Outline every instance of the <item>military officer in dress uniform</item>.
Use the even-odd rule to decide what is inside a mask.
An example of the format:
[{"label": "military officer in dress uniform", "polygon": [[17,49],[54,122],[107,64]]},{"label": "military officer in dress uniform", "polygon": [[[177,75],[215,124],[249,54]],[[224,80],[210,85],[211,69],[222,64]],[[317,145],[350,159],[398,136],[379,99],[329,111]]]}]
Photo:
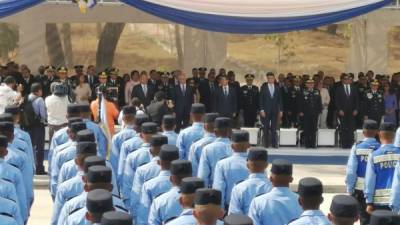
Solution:
[{"label": "military officer in dress uniform", "polygon": [[162,73],[161,76],[161,81],[157,87],[158,91],[160,91],[164,92],[165,99],[170,100],[171,100],[171,98],[170,94],[173,88],[173,86],[170,81],[169,79],[169,75],[166,73]]},{"label": "military officer in dress uniform", "polygon": [[288,112],[290,127],[298,127],[298,109],[297,100],[301,94],[303,89],[301,86],[300,82],[301,78],[298,76],[294,76],[292,82],[293,83],[291,87],[289,87],[288,106]]},{"label": "military officer in dress uniform", "polygon": [[122,78],[118,76],[119,70],[120,69],[114,68],[110,68],[109,71],[108,70],[110,76],[108,81],[107,86],[110,91],[110,96],[113,101],[120,106],[121,106],[125,105],[124,94],[124,85],[123,80]]},{"label": "military officer in dress uniform", "polygon": [[116,211],[112,211],[104,213],[100,224],[103,225],[133,225],[132,217],[127,213]]},{"label": "military officer in dress uniform", "polygon": [[304,211],[301,216],[297,219],[289,223],[288,225],[307,225],[312,224],[325,225],[329,225],[331,224],[320,209],[320,205],[322,204],[323,200],[322,193],[323,195],[323,187],[321,181],[315,178],[308,177],[300,180],[299,183],[298,190],[299,198],[299,202],[302,207]]},{"label": "military officer in dress uniform", "polygon": [[231,137],[233,154],[231,156],[221,160],[216,164],[215,169],[213,181],[213,188],[221,191],[222,195],[223,208],[227,210],[230,202],[232,190],[235,184],[244,180],[248,177],[249,173],[246,165],[247,157],[247,150],[250,146],[249,141],[249,133],[246,131],[238,130],[233,132]]},{"label": "military officer in dress uniform", "polygon": [[286,160],[280,159],[275,159],[272,164],[270,179],[273,185],[272,189],[269,193],[261,195],[253,199],[253,200],[250,206],[248,215],[252,218],[254,225],[283,225],[301,216],[302,210],[298,202],[298,195],[291,191],[290,192],[289,185],[293,179],[292,175],[293,167],[291,163]]},{"label": "military officer in dress uniform", "polygon": [[66,67],[62,66],[57,69],[58,81],[65,85],[67,90],[67,94],[70,101],[70,102],[74,102],[76,97],[73,90],[76,88],[76,83],[74,80],[74,78],[68,78],[68,70]]},{"label": "military officer in dress uniform", "polygon": [[247,179],[243,181],[236,184],[232,190],[228,214],[238,214],[247,215],[250,205],[251,201],[257,196],[264,194],[270,191],[272,187],[272,184],[266,176],[265,171],[268,165],[268,153],[266,149],[262,147],[253,147],[248,150],[247,162],[247,166],[250,174]]},{"label": "military officer in dress uniform", "polygon": [[331,203],[330,209],[330,213],[328,214],[328,218],[332,223],[332,225],[351,225],[355,223],[359,218],[359,206],[357,201],[352,196],[344,195],[336,195],[333,199]]},{"label": "military officer in dress uniform", "polygon": [[380,124],[382,117],[385,113],[385,107],[384,98],[383,94],[379,91],[379,81],[375,80],[371,82],[371,90],[366,91],[365,94],[363,104],[364,119],[369,119],[374,120],[379,124]]},{"label": "military officer in dress uniform", "polygon": [[308,148],[316,148],[316,135],[318,123],[318,118],[322,110],[322,102],[319,90],[315,89],[313,80],[309,79],[306,83],[306,89],[303,90],[299,96],[298,101],[298,105],[299,115],[302,121],[302,127],[304,131],[305,147]]},{"label": "military officer in dress uniform", "polygon": [[194,199],[196,190],[200,188],[204,188],[204,182],[202,179],[195,177],[188,177],[183,179],[182,180],[180,186],[180,193],[179,202],[181,206],[182,210],[181,214],[178,217],[166,222],[166,224],[171,225],[193,224],[197,224],[193,216],[193,211]]},{"label": "military officer in dress uniform", "polygon": [[226,217],[225,217],[224,221],[224,225],[253,225],[253,222],[250,217],[249,217],[245,215],[240,215],[232,214],[234,215],[230,215]]},{"label": "military officer in dress uniform", "polygon": [[365,212],[366,204],[364,194],[364,183],[367,163],[369,154],[376,150],[380,147],[380,143],[376,139],[377,132],[379,127],[376,121],[370,120],[365,120],[363,127],[363,134],[365,138],[360,142],[355,144],[352,148],[350,154],[347,165],[346,176],[346,180],[347,192],[357,199],[360,205],[360,221],[362,225],[366,225],[369,224],[369,214]]},{"label": "military officer in dress uniform", "polygon": [[364,192],[366,199],[367,207],[366,211],[370,214],[377,209],[389,209],[392,184],[395,167],[399,160],[400,152],[400,148],[398,148],[393,145],[395,126],[393,123],[384,122],[380,126],[379,137],[382,144],[380,148],[370,154],[368,157],[367,169],[365,179],[365,188]]},{"label": "military officer in dress uniform", "polygon": [[[359,95],[360,105],[362,105],[363,107],[364,104],[366,93],[369,89],[367,77],[366,78],[364,74],[359,74],[358,79],[357,83],[356,81],[355,84],[356,90],[358,91]],[[357,114],[357,121],[356,125],[359,130],[363,125],[364,117],[365,112],[363,111],[365,110],[361,110],[359,114],[358,116]]]},{"label": "military officer in dress uniform", "polygon": [[240,102],[242,103],[240,107],[241,110],[243,110],[243,114],[244,124],[245,127],[254,127],[257,117],[258,108],[259,102],[259,89],[257,86],[253,85],[253,83],[255,76],[252,74],[247,74],[245,77],[246,81],[246,85],[242,86],[240,89],[240,95],[242,99]]},{"label": "military officer in dress uniform", "polygon": [[35,82],[39,82],[42,86],[43,90],[43,99],[51,94],[51,92],[50,88],[52,83],[58,80],[58,78],[55,73],[55,67],[51,66],[47,66],[45,69],[45,75],[39,75],[36,77],[35,78]]},{"label": "military officer in dress uniform", "polygon": [[[162,194],[155,198],[151,205],[148,220],[148,225],[163,225],[167,221],[180,215],[183,209],[180,204],[178,204],[180,197],[180,187],[182,180],[187,177],[191,177],[192,173],[192,166],[189,160],[173,160],[170,168],[171,174],[170,179],[172,186],[170,190]],[[137,225],[147,224],[147,221],[144,222],[138,221]]]}]

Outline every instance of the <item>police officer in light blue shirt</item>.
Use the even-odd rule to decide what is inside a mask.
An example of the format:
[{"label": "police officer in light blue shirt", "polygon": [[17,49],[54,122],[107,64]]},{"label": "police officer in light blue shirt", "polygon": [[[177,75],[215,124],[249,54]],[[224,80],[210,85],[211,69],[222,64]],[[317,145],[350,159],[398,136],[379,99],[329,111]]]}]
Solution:
[{"label": "police officer in light blue shirt", "polygon": [[[14,201],[1,197],[0,198],[0,215],[9,215],[16,220],[19,225],[24,225],[24,223],[20,213],[18,205]],[[3,224],[2,222],[1,220],[1,224]]]},{"label": "police officer in light blue shirt", "polygon": [[193,124],[191,126],[181,130],[178,136],[176,144],[179,149],[180,157],[182,159],[183,159],[187,160],[188,158],[190,148],[192,144],[203,137],[204,133],[203,121],[203,117],[205,112],[205,107],[203,104],[199,103],[193,103],[191,109],[191,119],[193,120]]},{"label": "police officer in light blue shirt", "polygon": [[130,215],[127,213],[116,211],[111,211],[103,214],[101,221],[101,225],[133,225],[132,219],[131,215]]},{"label": "police officer in light blue shirt", "polygon": [[129,154],[126,159],[122,181],[121,186],[121,193],[124,201],[127,207],[131,206],[130,205],[130,196],[134,178],[135,172],[138,167],[147,163],[151,160],[152,157],[150,153],[150,142],[152,138],[157,132],[157,124],[152,122],[147,122],[142,124],[141,131],[141,136],[143,143],[141,147],[137,150]]},{"label": "police officer in light blue shirt", "polygon": [[77,145],[77,149],[75,161],[78,166],[80,170],[76,178],[60,184],[55,198],[53,209],[53,215],[51,225],[57,225],[58,217],[61,210],[63,206],[68,200],[73,198],[80,194],[83,190],[83,182],[82,177],[83,175],[85,158],[91,156],[95,156],[97,152],[97,148],[96,143],[92,142],[79,142]]},{"label": "police officer in light blue shirt", "polygon": [[371,216],[371,221],[370,225],[395,225],[399,224],[400,219],[400,215],[394,212],[393,212],[386,210],[377,210],[373,212]]},{"label": "police officer in light blue shirt", "polygon": [[0,221],[2,221],[2,225],[21,225],[10,215],[1,215],[0,213]]},{"label": "police officer in light blue shirt", "polygon": [[28,207],[26,191],[23,179],[20,170],[13,166],[5,162],[4,158],[7,154],[8,139],[6,136],[0,135],[0,178],[14,185],[16,191],[18,200],[19,209],[22,215],[22,219],[26,222],[28,218],[29,213],[28,211]]},{"label": "police officer in light blue shirt", "polygon": [[265,171],[268,165],[268,153],[266,149],[262,147],[253,147],[248,150],[247,166],[250,173],[249,177],[245,180],[235,185],[232,190],[231,195],[228,214],[240,214],[247,215],[251,202],[255,197],[268,192],[272,189],[272,184],[266,176]]},{"label": "police officer in light blue shirt", "polygon": [[375,209],[390,209],[389,207],[392,184],[395,167],[400,158],[400,148],[395,147],[393,143],[395,132],[395,124],[385,122],[380,125],[379,137],[382,145],[379,149],[371,153],[368,158],[367,169],[365,179],[365,186],[364,193],[366,198],[367,208],[367,212],[371,214]]},{"label": "police officer in light blue shirt", "polygon": [[[178,200],[181,206],[182,210],[182,211],[178,217],[173,219],[169,221],[165,221],[165,224],[172,225],[195,225],[196,223],[195,218],[194,220],[193,213],[194,197],[196,190],[200,188],[204,188],[204,182],[202,179],[194,177],[189,177],[182,179],[180,186],[180,196]],[[157,198],[154,203],[158,202]]]},{"label": "police officer in light blue shirt", "polygon": [[[180,186],[183,178],[192,176],[192,167],[190,161],[184,160],[175,160],[171,162],[170,172],[171,170],[171,175],[170,179],[172,184],[172,188],[167,192],[154,199],[151,205],[148,220],[148,225],[163,225],[167,221],[171,219],[179,216],[182,211],[181,205],[175,203],[179,202],[180,196]],[[138,224],[147,224],[146,221],[142,221],[138,220]],[[141,216],[137,218],[142,218]]]},{"label": "police officer in light blue shirt", "polygon": [[26,198],[28,210],[33,202],[33,195],[34,197],[33,188],[33,172],[32,168],[28,162],[28,158],[26,154],[20,150],[16,150],[11,144],[14,138],[14,127],[13,123],[9,122],[0,122],[0,134],[6,136],[8,141],[8,148],[7,146],[8,153],[5,158],[5,161],[9,164],[17,168],[21,172],[25,189]]},{"label": "police officer in light blue shirt", "polygon": [[270,179],[273,185],[272,190],[268,193],[259,196],[253,199],[250,206],[248,216],[253,219],[254,225],[284,225],[297,218],[302,214],[302,210],[298,202],[298,195],[293,192],[288,188],[293,179],[292,174],[293,166],[289,161],[281,159],[275,159],[272,164]]},{"label": "police officer in light blue shirt", "polygon": [[[330,213],[328,214],[328,218],[332,223],[332,225],[351,224],[353,224],[358,221],[359,217],[359,205],[357,201],[354,197],[346,195],[337,195],[333,197],[332,202],[330,208]],[[374,224],[371,223],[370,225],[383,225],[382,223]]]},{"label": "police officer in light blue shirt", "polygon": [[[59,145],[58,145],[49,151],[48,160],[49,165],[48,168],[48,173],[50,176],[50,178],[52,173],[51,168],[52,162],[55,157],[56,154],[66,148],[71,147],[69,146],[73,145],[73,141],[69,139],[68,130],[72,123],[82,122],[82,118],[80,117],[71,117],[69,118],[68,119],[68,123],[66,127],[59,130],[64,130],[65,128],[65,133],[67,137],[67,141]],[[53,136],[54,138],[54,135]]]},{"label": "police officer in light blue shirt", "polygon": [[[53,153],[53,152],[56,147],[65,143],[68,141],[68,136],[67,131],[68,127],[64,127],[54,133],[50,144],[49,153],[48,157],[50,166]],[[82,120],[77,118],[81,118],[81,114],[79,105],[75,104],[69,104],[67,107],[67,115],[68,123],[75,122],[79,122]],[[77,121],[69,121],[73,119],[73,118]]]},{"label": "police officer in light blue shirt", "polygon": [[87,194],[86,207],[83,208],[75,212],[68,217],[65,225],[83,225],[100,224],[102,216],[105,212],[114,211],[114,207],[112,195],[109,191],[102,189],[96,189],[91,191]]},{"label": "police officer in light blue shirt", "polygon": [[159,163],[161,168],[161,170],[158,176],[145,182],[142,187],[141,192],[139,203],[137,207],[138,207],[135,213],[137,223],[147,223],[148,214],[152,203],[155,198],[168,191],[172,187],[171,178],[171,171],[170,173],[171,166],[171,162],[179,158],[179,152],[177,147],[172,145],[163,145],[159,155],[160,159]]},{"label": "police officer in light blue shirt", "polygon": [[396,166],[393,178],[392,188],[391,189],[392,191],[390,201],[390,206],[393,211],[400,214],[400,164],[399,162]]},{"label": "police officer in light blue shirt", "polygon": [[323,187],[321,181],[315,178],[309,177],[300,180],[298,186],[299,202],[302,207],[304,211],[299,218],[289,223],[288,225],[331,225],[331,224],[324,214],[320,209],[320,205],[322,204],[323,200],[322,193],[323,195]]},{"label": "police officer in light blue shirt", "polygon": [[195,197],[193,215],[193,219],[199,222],[194,224],[210,224],[223,225],[223,222],[218,219],[223,217],[224,211],[221,207],[221,192],[217,190],[213,189],[205,188],[200,188],[196,190]]},{"label": "police officer in light blue shirt", "polygon": [[363,126],[363,133],[365,137],[364,140],[354,145],[351,150],[347,165],[346,174],[346,180],[347,192],[357,199],[360,204],[360,220],[362,225],[369,224],[369,214],[365,212],[366,204],[364,196],[364,183],[367,163],[369,154],[371,153],[380,147],[380,143],[376,139],[377,132],[379,128],[377,122],[372,120],[365,120]]},{"label": "police officer in light blue shirt", "polygon": [[216,164],[213,181],[213,188],[221,191],[222,195],[223,208],[228,209],[230,201],[231,195],[232,190],[235,184],[244,180],[248,177],[249,174],[247,166],[247,150],[250,146],[249,141],[249,134],[247,131],[237,130],[233,132],[231,138],[232,143],[233,155],[227,158],[221,160]]},{"label": "police officer in light blue shirt", "polygon": [[143,141],[140,135],[142,123],[149,122],[150,120],[149,116],[145,114],[137,114],[135,117],[136,124],[135,127],[137,133],[138,131],[137,135],[127,140],[122,144],[121,148],[118,162],[117,179],[118,186],[121,187],[122,180],[124,169],[125,164],[127,156],[130,153],[137,150],[143,143]]},{"label": "police officer in light blue shirt", "polygon": [[224,218],[224,225],[253,225],[253,222],[250,217],[246,216],[247,215],[234,214],[233,215],[229,215]]},{"label": "police officer in light blue shirt", "polygon": [[[70,160],[70,159],[66,153],[70,152],[69,148],[73,148],[76,149],[77,140],[78,136],[77,134],[78,132],[86,129],[86,124],[83,122],[74,122],[76,123],[69,124],[68,127],[68,133],[70,141],[71,144],[67,147],[54,152],[53,157],[51,168],[50,187],[51,193],[54,197],[55,196],[57,192],[58,178],[59,172],[61,168],[65,162]],[[74,152],[70,155],[73,159],[74,158],[76,154],[74,154]]]},{"label": "police officer in light blue shirt", "polygon": [[191,162],[192,164],[193,176],[197,176],[198,172],[198,168],[202,150],[207,145],[213,142],[216,138],[214,131],[214,122],[216,118],[217,118],[219,114],[217,113],[206,113],[203,118],[204,122],[204,136],[199,140],[195,142],[191,145],[188,158]]},{"label": "police officer in light blue shirt", "polygon": [[108,155],[107,154],[108,142],[107,138],[105,134],[98,124],[97,124],[92,121],[91,122],[92,115],[91,108],[90,110],[90,105],[87,103],[81,103],[83,104],[78,104],[81,117],[82,117],[84,123],[85,121],[87,128],[87,129],[92,130],[95,135],[96,141],[98,148],[98,156],[103,157],[101,158],[107,159]]},{"label": "police officer in light blue shirt", "polygon": [[[165,155],[163,150],[161,154],[161,146],[168,144],[168,137],[161,135],[154,135],[151,140],[150,145],[150,152],[153,157],[150,162],[140,167],[136,170],[131,191],[130,202],[130,213],[134,216],[136,211],[137,205],[139,203],[142,187],[145,181],[149,180],[157,176],[161,169],[159,165],[160,155],[164,160],[168,159],[169,154]],[[174,160],[176,159],[178,158],[174,158]]]},{"label": "police officer in light blue shirt", "polygon": [[215,133],[218,138],[212,143],[204,147],[201,153],[200,161],[198,171],[198,177],[204,179],[206,187],[212,186],[213,182],[215,167],[218,161],[224,158],[228,157],[232,155],[231,142],[229,138],[231,134],[231,120],[226,117],[220,117],[215,119]]},{"label": "police officer in light blue shirt", "polygon": [[[87,194],[89,192],[96,189],[102,189],[107,190],[111,192],[114,189],[111,183],[112,179],[112,172],[111,168],[108,168],[102,165],[96,165],[88,167],[88,171],[85,175],[84,192],[67,202],[63,207],[61,213],[62,217],[59,218],[58,223],[60,225],[64,224],[66,219],[65,215],[71,214],[75,211],[79,210],[85,207],[86,204]],[[117,196],[113,195],[113,203],[115,208],[123,211],[127,212],[123,203],[121,199]]]},{"label": "police officer in light blue shirt", "polygon": [[135,122],[136,108],[133,106],[124,106],[122,110],[123,116],[124,126],[121,131],[114,135],[112,139],[112,146],[110,156],[110,160],[109,160],[112,166],[114,171],[118,171],[118,163],[121,147],[123,143],[124,142],[129,139],[133,137],[137,134],[135,130],[134,131]]},{"label": "police officer in light blue shirt", "polygon": [[174,131],[176,126],[176,120],[175,116],[171,115],[164,115],[162,122],[162,131],[163,129],[162,135],[166,136],[168,139],[168,144],[172,145],[176,145],[178,134]]},{"label": "police officer in light blue shirt", "polygon": [[35,166],[34,162],[33,149],[31,139],[28,133],[20,128],[18,124],[19,122],[20,114],[20,110],[19,106],[15,106],[13,105],[11,106],[7,106],[5,109],[5,113],[1,115],[0,116],[0,122],[13,122],[14,124],[14,140],[12,144],[16,146],[19,150],[24,151],[27,155],[29,160],[33,167],[34,172],[35,170]]}]

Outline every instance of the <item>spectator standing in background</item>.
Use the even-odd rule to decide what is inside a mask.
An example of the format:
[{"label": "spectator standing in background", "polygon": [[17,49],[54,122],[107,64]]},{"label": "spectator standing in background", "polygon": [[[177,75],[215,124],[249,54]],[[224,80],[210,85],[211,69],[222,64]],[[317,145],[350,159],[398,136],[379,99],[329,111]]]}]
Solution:
[{"label": "spectator standing in background", "polygon": [[79,76],[77,79],[77,86],[74,91],[76,96],[76,103],[89,103],[89,101],[92,95],[92,91],[90,86],[86,81],[86,80],[84,76]]},{"label": "spectator standing in background", "polygon": [[25,65],[21,65],[21,71],[23,79],[22,83],[23,87],[23,93],[22,91],[23,96],[27,96],[30,92],[30,88],[35,81],[33,75],[31,73],[30,69]]},{"label": "spectator standing in background", "polygon": [[331,98],[330,100],[330,97],[328,89],[324,87],[322,82],[318,82],[316,86],[320,93],[322,102],[322,111],[319,122],[319,128],[324,129],[328,128],[327,127],[327,124],[328,108]]},{"label": "spectator standing in background", "polygon": [[385,84],[384,87],[384,95],[385,109],[384,122],[389,122],[397,124],[396,123],[396,111],[398,108],[398,103],[397,99],[396,94],[395,94],[391,92],[389,84]]},{"label": "spectator standing in background", "polygon": [[130,104],[132,97],[131,99],[131,94],[134,86],[140,83],[139,80],[139,72],[137,70],[133,70],[130,75],[130,79],[125,85],[125,94],[124,92],[125,98],[125,102],[127,105]]},{"label": "spectator standing in background", "polygon": [[47,116],[49,131],[49,140],[51,140],[54,133],[63,127],[67,124],[67,107],[70,102],[69,101],[67,95],[65,86],[60,83],[53,83],[53,94],[45,98],[45,103],[47,110]]},{"label": "spectator standing in background", "polygon": [[94,66],[93,65],[89,65],[87,68],[87,72],[85,80],[89,85],[92,93],[90,98],[89,101],[90,102],[96,99],[96,94],[95,90],[99,82],[98,76],[96,76],[96,70]]},{"label": "spectator standing in background", "polygon": [[[109,132],[111,138],[115,133],[115,124],[114,120],[118,119],[119,112],[116,105],[112,102],[113,101],[108,100],[108,95],[106,86],[100,86],[99,88],[99,92],[101,92],[103,97],[102,96],[102,101],[105,101],[106,107],[106,116],[109,127]],[[99,97],[94,101],[92,101],[90,107],[95,121],[99,121]]]}]

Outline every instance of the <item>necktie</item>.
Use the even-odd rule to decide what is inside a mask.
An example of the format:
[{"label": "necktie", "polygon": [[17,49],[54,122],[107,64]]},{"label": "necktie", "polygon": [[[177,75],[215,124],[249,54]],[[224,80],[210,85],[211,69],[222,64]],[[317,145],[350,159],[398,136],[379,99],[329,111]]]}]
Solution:
[{"label": "necktie", "polygon": [[350,91],[348,85],[346,85],[346,92],[347,96],[350,96]]},{"label": "necktie", "polygon": [[143,91],[145,96],[147,96],[147,86],[145,85],[143,85]]},{"label": "necktie", "polygon": [[185,85],[182,84],[181,87],[182,92],[185,96]]},{"label": "necktie", "polygon": [[275,95],[274,94],[274,89],[273,85],[270,84],[269,87],[271,96]]},{"label": "necktie", "polygon": [[224,87],[224,94],[226,98],[228,94],[227,91],[226,87]]},{"label": "necktie", "polygon": [[211,92],[214,92],[214,87],[213,83],[210,83],[210,88]]}]

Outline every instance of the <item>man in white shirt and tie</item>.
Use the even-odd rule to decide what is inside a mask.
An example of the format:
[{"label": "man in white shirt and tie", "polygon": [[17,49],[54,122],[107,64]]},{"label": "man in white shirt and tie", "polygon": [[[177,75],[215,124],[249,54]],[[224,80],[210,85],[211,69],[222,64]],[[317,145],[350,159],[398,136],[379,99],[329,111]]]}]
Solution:
[{"label": "man in white shirt and tie", "polygon": [[149,84],[149,78],[146,71],[142,71],[140,75],[140,84],[137,85],[133,87],[132,95],[132,99],[134,97],[140,98],[139,99],[145,108],[146,107],[150,104],[154,97],[155,91],[154,86],[150,85]]},{"label": "man in white shirt and tie", "polygon": [[275,83],[275,76],[272,72],[268,72],[266,76],[266,83],[263,84],[260,91],[260,114],[261,120],[263,124],[264,138],[264,143],[266,147],[270,147],[277,148],[278,146],[278,140],[277,135],[278,123],[282,116],[282,112],[283,108],[281,94],[279,89]]},{"label": "man in white shirt and tie", "polygon": [[216,112],[218,112],[221,117],[227,117],[232,119],[236,116],[237,108],[237,97],[235,89],[232,88],[234,87],[229,86],[229,82],[228,78],[224,75],[220,75],[220,85],[222,85],[218,88],[215,98],[216,96],[215,106]]},{"label": "man in white shirt and tie", "polygon": [[176,115],[176,124],[177,130],[179,130],[188,126],[189,124],[191,107],[194,102],[194,92],[191,86],[187,85],[187,81],[186,76],[183,72],[179,71],[176,71],[176,75],[178,80],[178,84],[173,88],[171,95],[172,99],[174,103],[174,111]]}]

